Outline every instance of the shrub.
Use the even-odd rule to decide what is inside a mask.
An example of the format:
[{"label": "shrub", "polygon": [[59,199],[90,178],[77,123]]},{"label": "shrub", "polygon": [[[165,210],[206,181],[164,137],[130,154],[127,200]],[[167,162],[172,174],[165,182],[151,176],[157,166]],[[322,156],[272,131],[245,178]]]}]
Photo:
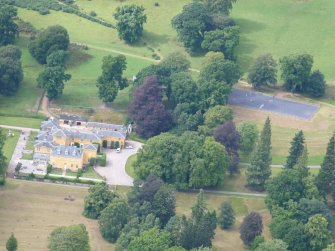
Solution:
[{"label": "shrub", "polygon": [[47,174],[51,173],[52,169],[52,165],[50,164],[48,164],[47,167]]},{"label": "shrub", "polygon": [[98,159],[99,165],[104,167],[105,165],[106,167],[106,155],[104,152]]},{"label": "shrub", "polygon": [[20,162],[18,162],[15,168],[15,173],[19,173],[20,170],[22,166],[22,163]]},{"label": "shrub", "polygon": [[94,17],[97,16],[96,12],[95,11],[91,11],[90,14],[90,16]]},{"label": "shrub", "polygon": [[78,169],[77,174],[76,178],[77,177],[78,178],[82,176],[83,170],[82,169]]}]

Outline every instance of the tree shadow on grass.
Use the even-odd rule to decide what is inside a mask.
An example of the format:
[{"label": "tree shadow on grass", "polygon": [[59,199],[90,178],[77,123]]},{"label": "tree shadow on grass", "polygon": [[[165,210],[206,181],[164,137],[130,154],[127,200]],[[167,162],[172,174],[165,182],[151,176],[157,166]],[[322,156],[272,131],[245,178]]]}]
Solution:
[{"label": "tree shadow on grass", "polygon": [[237,61],[242,71],[242,73],[244,73],[248,72],[249,69],[253,62],[254,58],[251,56],[253,51],[257,48],[259,47],[251,41],[252,40],[246,38],[243,36],[241,36],[240,41],[240,43],[237,49]]},{"label": "tree shadow on grass", "polygon": [[159,34],[152,32],[144,30],[143,33],[143,40],[149,45],[153,47],[158,49],[160,45],[167,43],[169,39],[169,36],[165,34]]},{"label": "tree shadow on grass", "polygon": [[260,31],[265,29],[267,26],[266,24],[243,18],[237,18],[235,19],[234,19],[239,27],[241,28],[241,34],[247,34]]}]

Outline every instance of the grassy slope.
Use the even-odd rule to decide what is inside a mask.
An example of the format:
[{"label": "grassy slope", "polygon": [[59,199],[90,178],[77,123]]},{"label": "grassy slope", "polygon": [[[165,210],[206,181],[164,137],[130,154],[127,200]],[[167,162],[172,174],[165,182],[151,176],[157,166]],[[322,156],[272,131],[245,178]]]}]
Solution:
[{"label": "grassy slope", "polygon": [[[11,232],[14,232],[19,241],[19,250],[32,251],[39,251],[46,250],[48,236],[55,227],[81,223],[85,224],[88,230],[90,239],[91,249],[95,251],[101,251],[114,250],[114,245],[108,243],[102,239],[98,229],[98,222],[94,220],[90,220],[82,216],[84,198],[87,193],[87,189],[78,187],[63,186],[23,181],[8,180],[7,184],[5,188],[0,188],[0,222],[0,247],[0,251],[5,251],[4,244]],[[259,198],[253,198],[231,197],[216,195],[206,195],[206,199],[207,203],[211,209],[217,209],[224,200],[231,200],[237,215],[237,222],[234,228],[229,231],[224,231],[217,229],[217,234],[213,244],[223,250],[232,250],[230,246],[234,245],[234,250],[240,251],[244,249],[238,234],[238,228],[242,220],[244,214],[253,210],[261,212],[264,216],[265,226],[268,222],[268,214],[265,208],[264,200]],[[191,211],[191,207],[195,201],[195,194],[183,193],[177,193],[177,214],[183,214],[190,215]],[[75,201],[68,201],[63,198],[69,195],[73,196]],[[267,228],[265,228],[265,235],[269,237]],[[126,190],[120,188],[121,192]]]},{"label": "grassy slope", "polygon": [[[3,152],[6,158],[7,158],[7,162],[8,164],[12,156],[19,138],[21,132],[19,131],[13,130],[11,131],[15,134],[14,135],[13,137],[7,137],[3,150]],[[7,129],[4,129],[2,130],[5,135],[7,135],[8,131]]]},{"label": "grassy slope", "polygon": [[272,53],[276,59],[289,54],[306,52],[314,56],[314,67],[320,69],[326,76],[327,80],[335,80],[335,73],[333,69],[333,59],[335,55],[335,51],[331,49],[335,36],[334,32],[335,26],[335,18],[333,11],[335,4],[334,0],[299,1],[285,0],[238,0],[234,7],[232,14],[241,28],[241,42],[238,51],[238,58],[244,71],[248,69],[252,60],[262,53],[267,52]]}]

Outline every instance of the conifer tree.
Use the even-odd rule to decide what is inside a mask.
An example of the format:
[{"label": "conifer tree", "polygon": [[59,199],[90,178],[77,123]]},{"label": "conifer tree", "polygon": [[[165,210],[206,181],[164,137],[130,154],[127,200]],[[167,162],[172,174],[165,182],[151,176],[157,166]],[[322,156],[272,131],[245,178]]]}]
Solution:
[{"label": "conifer tree", "polygon": [[335,186],[334,187],[335,175],[335,138],[334,134],[333,134],[329,141],[327,148],[326,154],[325,156],[318,175],[316,181],[317,186],[319,191],[321,195],[325,196],[333,190]]},{"label": "conifer tree", "polygon": [[289,151],[289,155],[287,158],[286,168],[293,168],[297,163],[300,157],[303,153],[304,147],[305,138],[304,137],[303,131],[299,130],[301,131],[297,132],[291,142],[291,146]]},{"label": "conifer tree", "polygon": [[261,133],[260,140],[250,165],[247,169],[246,173],[247,181],[247,186],[255,190],[259,191],[263,191],[265,187],[265,183],[267,179],[271,176],[271,166],[270,168],[271,160],[271,123],[269,117],[268,117],[264,125],[263,129]]},{"label": "conifer tree", "polygon": [[13,233],[12,233],[8,240],[7,239],[6,248],[9,251],[13,251],[17,250],[18,243],[16,238],[15,237]]},{"label": "conifer tree", "polygon": [[303,150],[303,151],[297,162],[297,163],[294,168],[295,168],[300,171],[303,176],[306,177],[308,176],[309,172],[308,167],[307,169],[308,159],[308,151],[307,146],[305,143]]},{"label": "conifer tree", "polygon": [[218,218],[218,222],[221,228],[224,229],[228,229],[235,224],[235,215],[234,211],[230,202],[228,202],[226,201],[221,204],[219,217]]}]

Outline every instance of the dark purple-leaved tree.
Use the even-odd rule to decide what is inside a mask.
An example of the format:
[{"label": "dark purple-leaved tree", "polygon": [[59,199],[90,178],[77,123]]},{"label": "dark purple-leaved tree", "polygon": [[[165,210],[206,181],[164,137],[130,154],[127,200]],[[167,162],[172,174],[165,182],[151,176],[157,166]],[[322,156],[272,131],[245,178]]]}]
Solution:
[{"label": "dark purple-leaved tree", "polygon": [[136,124],[136,131],[141,137],[148,138],[154,136],[167,131],[172,127],[172,117],[165,107],[162,101],[162,88],[158,85],[158,81],[156,76],[149,76],[142,85],[138,86],[134,92],[133,100],[132,101],[128,108],[129,113]]},{"label": "dark purple-leaved tree", "polygon": [[239,157],[238,150],[239,148],[240,136],[237,130],[234,122],[230,120],[230,121],[225,122],[224,124],[217,127],[214,132],[214,139],[218,142],[225,146],[225,147],[230,159],[230,161],[228,169],[230,173],[231,174],[238,173]]}]

